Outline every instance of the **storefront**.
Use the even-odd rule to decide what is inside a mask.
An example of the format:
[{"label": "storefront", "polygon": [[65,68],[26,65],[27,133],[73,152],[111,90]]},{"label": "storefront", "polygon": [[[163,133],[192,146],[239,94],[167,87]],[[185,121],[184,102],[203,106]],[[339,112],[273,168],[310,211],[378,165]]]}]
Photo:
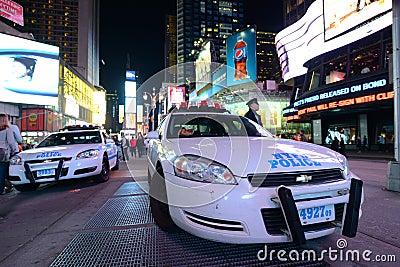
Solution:
[{"label": "storefront", "polygon": [[393,149],[393,132],[394,118],[393,101],[394,95],[392,81],[389,79],[387,71],[376,71],[364,75],[345,80],[305,93],[290,106],[284,110],[284,115],[289,122],[298,121],[304,122],[307,121],[311,123],[312,127],[312,137],[313,143],[329,146],[334,138],[343,139],[348,149],[356,149],[356,138],[363,140],[365,135],[367,140],[369,149],[378,150],[379,148],[378,139],[381,135],[384,139],[386,149]]}]

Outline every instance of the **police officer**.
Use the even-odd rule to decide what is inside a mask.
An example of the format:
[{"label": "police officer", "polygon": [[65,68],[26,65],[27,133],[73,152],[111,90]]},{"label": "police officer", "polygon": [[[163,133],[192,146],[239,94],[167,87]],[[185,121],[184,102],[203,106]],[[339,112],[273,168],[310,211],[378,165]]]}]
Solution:
[{"label": "police officer", "polygon": [[246,103],[246,106],[247,104],[249,108],[248,112],[243,116],[257,123],[262,126],[263,126],[261,119],[261,116],[256,112],[259,110],[259,106],[257,98],[253,98]]}]

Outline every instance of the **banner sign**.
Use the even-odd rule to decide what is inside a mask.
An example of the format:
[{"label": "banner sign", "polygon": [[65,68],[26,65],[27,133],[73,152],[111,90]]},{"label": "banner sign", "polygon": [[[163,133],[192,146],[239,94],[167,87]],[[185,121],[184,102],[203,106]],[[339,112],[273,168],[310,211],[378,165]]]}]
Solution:
[{"label": "banner sign", "polygon": [[22,26],[24,26],[23,13],[23,7],[17,3],[13,1],[9,0],[0,0],[0,16],[1,16]]}]

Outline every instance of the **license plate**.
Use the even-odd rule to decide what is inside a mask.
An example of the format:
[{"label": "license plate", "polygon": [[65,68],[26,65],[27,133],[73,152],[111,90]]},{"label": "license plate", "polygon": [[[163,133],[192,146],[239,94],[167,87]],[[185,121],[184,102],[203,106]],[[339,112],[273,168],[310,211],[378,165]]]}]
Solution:
[{"label": "license plate", "polygon": [[50,176],[55,175],[55,169],[45,169],[43,170],[38,170],[37,173],[37,177]]},{"label": "license plate", "polygon": [[307,225],[324,222],[331,221],[335,220],[335,215],[334,206],[333,204],[329,204],[329,205],[313,207],[309,208],[302,209],[298,211],[300,219],[302,225]]}]

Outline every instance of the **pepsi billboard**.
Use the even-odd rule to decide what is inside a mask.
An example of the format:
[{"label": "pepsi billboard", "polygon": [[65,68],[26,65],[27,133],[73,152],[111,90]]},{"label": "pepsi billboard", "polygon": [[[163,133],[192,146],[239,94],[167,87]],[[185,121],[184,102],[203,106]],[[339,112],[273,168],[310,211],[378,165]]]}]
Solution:
[{"label": "pepsi billboard", "polygon": [[227,86],[232,86],[244,83],[251,82],[255,82],[257,78],[256,61],[256,31],[253,27],[242,31],[228,37],[226,42],[227,44]]}]

